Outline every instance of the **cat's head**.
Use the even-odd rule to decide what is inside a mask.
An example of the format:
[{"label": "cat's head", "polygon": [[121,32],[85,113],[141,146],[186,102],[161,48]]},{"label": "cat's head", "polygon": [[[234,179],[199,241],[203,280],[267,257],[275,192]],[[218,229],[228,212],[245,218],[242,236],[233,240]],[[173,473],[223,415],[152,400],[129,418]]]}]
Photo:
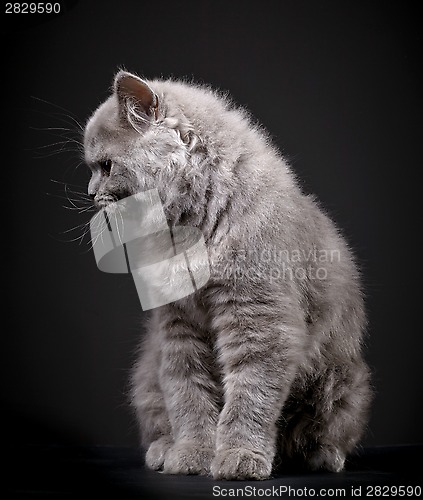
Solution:
[{"label": "cat's head", "polygon": [[175,125],[179,121],[167,116],[167,108],[152,86],[138,77],[125,71],[120,71],[115,77],[112,95],[98,107],[86,125],[84,140],[85,160],[91,171],[91,179],[87,190],[98,208],[136,193],[157,187],[163,196],[172,190],[173,184],[181,182],[181,171],[189,155],[187,132],[181,132],[181,128]]}]

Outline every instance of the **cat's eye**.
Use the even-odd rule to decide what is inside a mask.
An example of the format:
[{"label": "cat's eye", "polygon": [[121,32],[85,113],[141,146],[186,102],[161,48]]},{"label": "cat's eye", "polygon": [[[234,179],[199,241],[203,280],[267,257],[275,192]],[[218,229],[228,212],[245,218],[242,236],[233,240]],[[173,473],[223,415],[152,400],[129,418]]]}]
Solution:
[{"label": "cat's eye", "polygon": [[110,174],[112,167],[112,161],[110,160],[104,160],[100,162],[99,161],[99,165],[102,170],[106,175],[110,175]]}]

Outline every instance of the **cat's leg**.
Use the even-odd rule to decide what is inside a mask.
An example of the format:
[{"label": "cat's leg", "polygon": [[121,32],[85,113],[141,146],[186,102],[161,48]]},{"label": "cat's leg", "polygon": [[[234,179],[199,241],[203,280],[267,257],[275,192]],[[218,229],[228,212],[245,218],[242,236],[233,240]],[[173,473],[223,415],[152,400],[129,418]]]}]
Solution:
[{"label": "cat's leg", "polygon": [[216,453],[211,469],[214,479],[265,479],[270,476],[275,453],[277,434],[277,420],[286,399],[300,359],[302,355],[305,332],[305,327],[298,309],[291,301],[269,297],[263,302],[243,298],[241,294],[228,300],[213,322],[219,331],[218,345],[220,360],[223,364],[224,376],[225,403],[218,422]]},{"label": "cat's leg", "polygon": [[349,364],[345,363],[341,366],[329,367],[317,379],[308,391],[311,397],[303,408],[296,408],[292,420],[287,414],[288,423],[283,433],[282,452],[287,458],[299,459],[311,470],[324,470],[336,472],[342,471],[347,454],[352,451],[363,434],[367,421],[371,395],[368,369],[361,359],[357,359]]},{"label": "cat's leg", "polygon": [[135,408],[140,427],[142,444],[147,450],[145,460],[146,466],[154,470],[158,470],[162,468],[166,454],[173,443],[170,424],[161,387],[159,381],[159,371],[161,355],[160,348],[160,339],[158,329],[158,314],[154,311],[149,321],[140,356],[134,370],[132,378],[132,403]]},{"label": "cat's leg", "polygon": [[371,391],[369,381],[369,372],[367,367],[360,359],[350,365],[338,366],[327,377],[321,393],[316,394],[316,420],[321,424],[314,429],[309,438],[313,443],[317,443],[317,448],[306,456],[307,465],[313,470],[322,469],[337,472],[343,469],[346,456],[353,450],[365,430],[371,398]]},{"label": "cat's leg", "polygon": [[180,308],[176,302],[162,312],[161,330],[163,337],[160,379],[175,442],[166,455],[163,469],[166,474],[209,474],[211,461],[214,455],[216,429],[219,411],[221,392],[215,380],[216,375],[212,347],[200,325],[193,323],[192,306],[188,312]]}]

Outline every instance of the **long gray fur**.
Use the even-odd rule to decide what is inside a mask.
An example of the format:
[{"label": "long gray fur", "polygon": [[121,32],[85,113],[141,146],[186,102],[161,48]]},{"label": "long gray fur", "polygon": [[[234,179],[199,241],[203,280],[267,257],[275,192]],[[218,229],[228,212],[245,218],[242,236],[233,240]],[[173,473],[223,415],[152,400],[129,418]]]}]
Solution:
[{"label": "long gray fur", "polygon": [[286,162],[271,144],[267,134],[227,98],[206,87],[170,80],[145,81],[122,70],[116,75],[113,92],[88,121],[85,134],[85,158],[93,173],[88,189],[99,207],[143,190],[157,187],[170,225],[187,225],[199,228],[206,239],[212,275],[207,285],[191,296],[152,311],[132,379],[132,400],[140,426],[147,466],[171,474],[210,474],[216,479],[267,479],[275,466],[294,462],[314,470],[341,471],[347,454],[355,447],[365,428],[371,397],[368,369],[361,355],[363,334],[366,323],[359,274],[350,250],[339,232],[312,197],[304,194]]}]

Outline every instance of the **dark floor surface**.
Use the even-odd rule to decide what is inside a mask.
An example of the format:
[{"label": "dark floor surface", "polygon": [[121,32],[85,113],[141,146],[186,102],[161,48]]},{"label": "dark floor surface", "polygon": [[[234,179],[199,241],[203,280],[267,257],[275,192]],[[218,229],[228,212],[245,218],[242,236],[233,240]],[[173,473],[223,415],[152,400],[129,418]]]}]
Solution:
[{"label": "dark floor surface", "polygon": [[[263,482],[247,481],[214,481],[209,477],[187,476],[169,476],[144,469],[141,453],[131,448],[99,447],[86,448],[58,446],[21,446],[13,448],[10,463],[10,471],[6,478],[7,498],[27,499],[78,498],[100,499],[104,498],[152,500],[179,500],[223,498],[306,498],[319,497],[366,498],[402,496],[408,498],[422,497],[423,476],[422,469],[423,445],[410,445],[405,446],[365,448],[350,458],[345,471],[337,474],[284,472],[275,473],[271,479]],[[405,486],[402,491],[398,486]]]}]

